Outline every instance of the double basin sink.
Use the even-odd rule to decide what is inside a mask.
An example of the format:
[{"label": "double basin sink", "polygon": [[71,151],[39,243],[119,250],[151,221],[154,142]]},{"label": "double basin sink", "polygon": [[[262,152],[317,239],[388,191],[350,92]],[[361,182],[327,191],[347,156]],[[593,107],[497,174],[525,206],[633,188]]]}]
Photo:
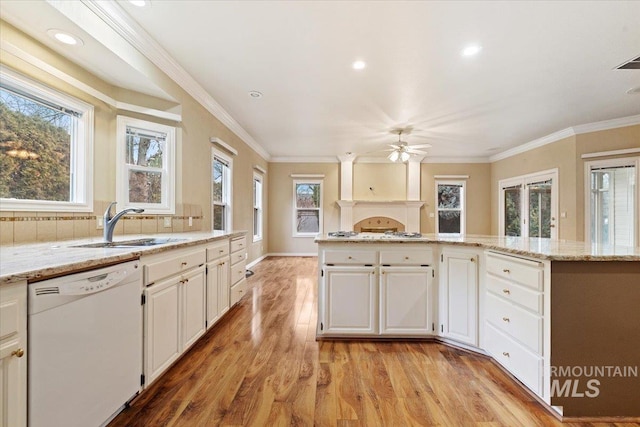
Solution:
[{"label": "double basin sink", "polygon": [[119,248],[142,247],[154,246],[163,244],[176,243],[185,241],[189,239],[169,238],[141,238],[139,239],[110,242],[101,242],[84,244],[71,246],[77,248]]}]

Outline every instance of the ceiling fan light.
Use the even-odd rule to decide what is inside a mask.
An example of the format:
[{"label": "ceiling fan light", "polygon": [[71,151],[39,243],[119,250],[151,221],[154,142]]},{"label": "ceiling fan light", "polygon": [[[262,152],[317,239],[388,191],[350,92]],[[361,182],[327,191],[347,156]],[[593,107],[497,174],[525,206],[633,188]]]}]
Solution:
[{"label": "ceiling fan light", "polygon": [[400,155],[400,153],[396,150],[394,151],[392,151],[388,157],[389,160],[393,162],[397,162]]},{"label": "ceiling fan light", "polygon": [[409,160],[410,156],[410,154],[408,152],[404,151],[400,154],[400,158],[402,162],[407,162]]}]

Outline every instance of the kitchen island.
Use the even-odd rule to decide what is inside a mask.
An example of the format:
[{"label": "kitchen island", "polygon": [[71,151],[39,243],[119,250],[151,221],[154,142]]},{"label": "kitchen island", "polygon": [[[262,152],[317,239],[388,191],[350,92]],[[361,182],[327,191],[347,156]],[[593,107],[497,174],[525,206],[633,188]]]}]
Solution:
[{"label": "kitchen island", "polygon": [[347,237],[319,236],[316,240],[319,246],[318,339],[424,339],[437,340],[490,356],[540,400],[567,419],[590,418],[640,417],[640,310],[640,248],[597,246],[574,242],[489,236],[444,237],[435,235],[407,236],[362,233]]}]

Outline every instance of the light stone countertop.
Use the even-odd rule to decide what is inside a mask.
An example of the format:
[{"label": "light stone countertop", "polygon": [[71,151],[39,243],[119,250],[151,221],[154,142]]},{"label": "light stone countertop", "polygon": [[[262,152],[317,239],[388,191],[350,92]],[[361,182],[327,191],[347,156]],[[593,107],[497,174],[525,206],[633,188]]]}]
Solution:
[{"label": "light stone countertop", "polygon": [[557,240],[541,238],[504,237],[484,235],[469,235],[458,237],[454,237],[432,234],[424,234],[419,238],[412,238],[392,237],[377,233],[361,233],[353,237],[330,237],[325,234],[316,237],[315,242],[320,243],[360,243],[364,244],[379,243],[413,243],[444,244],[477,247],[544,260],[559,261],[640,261],[640,247],[613,246],[605,245],[592,245],[584,242]]},{"label": "light stone countertop", "polygon": [[247,231],[235,231],[230,233],[196,232],[146,235],[126,235],[114,237],[114,242],[146,238],[186,239],[181,241],[152,246],[133,247],[95,248],[79,248],[71,246],[102,242],[102,238],[91,238],[76,240],[0,246],[0,286],[20,281],[32,281],[94,268],[137,259],[141,256],[158,253],[173,249],[182,248],[203,244],[226,238],[232,238],[245,235]]}]

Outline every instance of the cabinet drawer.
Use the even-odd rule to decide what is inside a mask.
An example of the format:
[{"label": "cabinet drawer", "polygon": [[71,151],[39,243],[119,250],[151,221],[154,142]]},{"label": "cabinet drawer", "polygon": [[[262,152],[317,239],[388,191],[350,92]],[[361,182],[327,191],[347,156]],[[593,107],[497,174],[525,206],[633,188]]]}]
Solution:
[{"label": "cabinet drawer", "polygon": [[145,277],[145,285],[148,285],[160,279],[181,273],[206,262],[206,251],[201,249],[197,251],[177,255],[173,258],[170,258],[144,265]]},{"label": "cabinet drawer", "polygon": [[246,250],[246,239],[243,237],[239,238],[236,238],[232,240],[231,241],[231,253],[242,250]]},{"label": "cabinet drawer", "polygon": [[231,287],[230,298],[230,304],[233,305],[239,301],[246,293],[248,289],[248,284],[246,280],[242,280]]},{"label": "cabinet drawer", "polygon": [[380,263],[384,265],[433,265],[433,255],[431,250],[417,249],[398,249],[400,250],[386,251],[380,251]]},{"label": "cabinet drawer", "polygon": [[216,242],[207,248],[206,253],[207,251],[207,261],[212,261],[225,256],[230,253],[229,246],[229,241],[225,239],[224,241]]},{"label": "cabinet drawer", "polygon": [[538,354],[542,354],[542,318],[516,306],[508,301],[489,293],[486,299],[486,319],[503,332],[505,332],[531,350]]},{"label": "cabinet drawer", "polygon": [[[18,334],[19,330],[20,316],[20,309],[19,302],[16,298],[12,300],[3,301],[0,305],[0,340],[6,339]],[[26,313],[22,313],[26,317]]]},{"label": "cabinet drawer", "polygon": [[543,270],[538,262],[532,261],[489,253],[486,258],[486,267],[487,271],[499,277],[522,284],[531,288],[541,291],[543,290]]},{"label": "cabinet drawer", "polygon": [[242,261],[245,261],[246,257],[245,254],[247,253],[243,251],[238,251],[240,252],[235,252],[231,254],[231,261],[230,261],[232,265],[238,263]]},{"label": "cabinet drawer", "polygon": [[534,392],[539,396],[542,396],[542,358],[530,352],[506,335],[494,328],[491,324],[487,323],[486,328],[485,343],[486,349],[494,358],[498,362],[502,365]]},{"label": "cabinet drawer", "polygon": [[543,315],[543,298],[541,293],[528,288],[500,278],[491,274],[488,274],[486,284],[488,290],[504,298],[530,310],[540,315]]},{"label": "cabinet drawer", "polygon": [[231,278],[231,284],[234,284],[244,278],[246,274],[246,264],[243,260],[242,262],[235,264],[232,265],[230,274]]},{"label": "cabinet drawer", "polygon": [[373,265],[377,263],[377,252],[370,250],[352,250],[348,251],[326,250],[324,253],[324,264],[345,265],[343,264],[362,265]]}]

